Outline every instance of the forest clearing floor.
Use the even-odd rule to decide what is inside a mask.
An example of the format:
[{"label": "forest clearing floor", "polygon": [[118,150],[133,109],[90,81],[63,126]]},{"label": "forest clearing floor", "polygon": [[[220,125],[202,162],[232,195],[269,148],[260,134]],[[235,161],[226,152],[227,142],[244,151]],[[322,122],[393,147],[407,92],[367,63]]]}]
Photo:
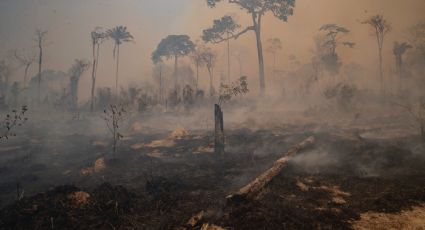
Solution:
[{"label": "forest clearing floor", "polygon": [[[29,132],[25,135],[2,146],[0,150],[0,200],[3,206],[0,212],[0,229],[214,229],[221,229],[253,229],[425,229],[424,217],[425,193],[425,146],[417,136],[400,131],[395,122],[389,122],[380,128],[359,124],[355,126],[339,125],[327,126],[311,124],[282,125],[265,128],[243,129],[230,126],[226,130],[226,153],[223,157],[214,155],[212,133],[200,130],[187,130],[179,127],[171,131],[140,130],[135,126],[133,132],[124,137],[116,154],[110,154],[110,140],[86,134],[54,135],[50,134],[47,142],[38,139]],[[226,201],[226,196],[242,187],[266,170],[291,147],[313,134],[317,140],[315,145],[297,154],[272,181],[253,198],[238,203]],[[196,223],[188,223],[192,216],[202,211],[206,214]]]}]

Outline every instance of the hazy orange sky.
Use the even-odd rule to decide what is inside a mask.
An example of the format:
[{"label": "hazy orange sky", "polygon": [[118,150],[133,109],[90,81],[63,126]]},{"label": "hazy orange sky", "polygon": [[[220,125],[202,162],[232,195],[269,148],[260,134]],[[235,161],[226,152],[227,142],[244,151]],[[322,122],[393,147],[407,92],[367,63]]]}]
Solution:
[{"label": "hazy orange sky", "polygon": [[[45,67],[58,70],[67,70],[75,58],[85,58],[90,60],[90,31],[97,26],[108,28],[118,25],[125,25],[135,38],[135,43],[122,45],[120,74],[122,86],[132,82],[139,82],[152,79],[150,55],[162,38],[170,34],[188,34],[196,41],[204,29],[211,25],[213,19],[229,14],[235,15],[242,25],[248,25],[246,14],[237,7],[224,3],[213,9],[208,8],[204,0],[0,0],[0,57],[4,57],[9,50],[25,48],[34,50],[34,32],[36,28],[49,30],[48,45],[45,50],[46,54]],[[279,63],[281,70],[288,67],[288,55],[294,54],[303,62],[310,61],[313,38],[322,24],[335,23],[349,28],[352,32],[347,38],[357,43],[355,49],[340,49],[344,63],[356,62],[369,67],[375,67],[377,63],[376,50],[376,43],[369,28],[359,23],[370,15],[383,14],[393,26],[393,30],[388,36],[385,49],[387,66],[392,64],[391,53],[392,43],[397,40],[402,41],[408,40],[406,29],[419,22],[425,22],[425,0],[297,0],[294,14],[287,23],[279,21],[271,16],[267,16],[264,22],[263,40],[272,37],[279,37],[283,42],[283,50],[279,54]],[[256,76],[257,72],[255,42],[253,33],[249,33],[236,41],[232,41],[232,47],[245,48],[245,74]],[[101,48],[102,56],[99,72],[100,86],[112,85],[114,77],[112,50],[112,45],[110,41]],[[81,90],[89,92],[89,73],[82,78]],[[232,73],[239,72],[237,62],[232,60]],[[270,55],[266,54],[266,68],[271,66]],[[14,78],[21,81],[22,71],[17,71]],[[216,45],[217,48],[223,56],[224,45]],[[225,71],[225,67],[218,66],[217,73]],[[30,72],[36,73],[35,66]]]}]

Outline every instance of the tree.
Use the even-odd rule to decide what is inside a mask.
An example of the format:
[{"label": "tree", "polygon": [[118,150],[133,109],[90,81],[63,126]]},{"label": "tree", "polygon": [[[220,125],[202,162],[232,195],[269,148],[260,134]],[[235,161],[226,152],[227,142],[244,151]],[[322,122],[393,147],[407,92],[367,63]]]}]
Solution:
[{"label": "tree", "polygon": [[18,105],[20,92],[21,92],[21,87],[20,87],[18,82],[14,81],[10,88],[10,90],[9,105],[11,105],[14,109]]},{"label": "tree", "polygon": [[382,96],[385,93],[384,84],[383,61],[382,51],[386,34],[391,30],[391,25],[386,21],[382,15],[376,15],[371,17],[362,23],[368,25],[372,27],[374,31],[374,35],[376,36],[378,47],[379,64],[380,80],[380,89]]},{"label": "tree", "polygon": [[91,99],[90,110],[93,111],[94,107],[94,102],[95,98],[94,93],[95,95],[95,86],[96,82],[97,70],[99,62],[100,45],[108,38],[107,34],[100,27],[96,27],[91,33],[92,51],[92,78],[91,95]]},{"label": "tree", "polygon": [[134,37],[127,31],[127,27],[123,26],[117,26],[117,27],[107,30],[106,33],[109,38],[113,39],[114,43],[113,57],[116,58],[116,87],[115,85],[116,90],[116,94],[118,97],[118,85],[119,65],[119,61],[120,45],[124,43],[125,42],[132,42],[134,41]]},{"label": "tree", "polygon": [[206,43],[210,42],[214,44],[220,43],[227,40],[227,79],[229,83],[230,81],[231,68],[230,57],[230,41],[231,37],[235,35],[236,31],[240,28],[240,25],[236,23],[232,17],[230,16],[225,16],[218,20],[214,20],[213,25],[212,27],[203,31],[203,35],[202,38]]},{"label": "tree", "polygon": [[162,62],[158,62],[154,67],[153,72],[153,76],[155,81],[158,83],[159,87],[158,94],[159,92],[159,98],[158,98],[160,103],[162,103],[164,100],[164,82],[163,77],[164,79],[163,68],[163,64]]},{"label": "tree", "polygon": [[396,71],[399,78],[399,92],[401,92],[403,87],[402,85],[403,77],[403,56],[407,51],[407,50],[412,48],[413,47],[406,42],[398,43],[400,42],[395,42],[394,44],[393,51],[394,56],[395,54],[396,64]]},{"label": "tree", "polygon": [[323,38],[318,40],[320,43],[321,49],[321,54],[320,58],[324,65],[327,70],[333,75],[338,74],[340,69],[341,65],[340,59],[336,51],[338,46],[341,45],[346,46],[352,48],[356,45],[354,42],[344,40],[343,42],[340,37],[349,33],[350,32],[347,28],[334,24],[325,24],[319,29],[325,33]]},{"label": "tree", "polygon": [[83,73],[88,69],[90,65],[88,61],[78,59],[77,58],[69,71],[70,79],[70,83],[71,103],[71,109],[74,110],[77,108],[78,100],[78,87],[79,81]]},{"label": "tree", "polygon": [[278,38],[271,38],[267,40],[268,46],[266,50],[268,52],[272,54],[273,56],[273,78],[275,78],[276,70],[276,58],[277,54],[281,49],[282,51],[282,43],[280,39]]},{"label": "tree", "polygon": [[19,62],[19,65],[24,67],[24,80],[23,87],[26,88],[27,86],[27,79],[28,71],[29,69],[36,59],[36,58],[35,54],[26,52],[22,52],[21,54],[17,51],[15,49],[14,55],[15,59]]},{"label": "tree", "polygon": [[421,23],[414,25],[410,30],[411,43],[414,47],[416,51],[419,60],[420,59],[425,60],[425,23]]},{"label": "tree", "polygon": [[205,48],[201,55],[202,57],[202,59],[206,66],[209,74],[210,82],[210,86],[209,93],[210,91],[210,96],[213,96],[214,94],[213,80],[214,74],[214,69],[216,62],[217,58],[217,54],[212,50],[209,48]]},{"label": "tree", "polygon": [[[293,9],[295,6],[295,0],[227,0],[227,3],[236,5],[246,12],[251,15],[252,20],[253,24],[240,31],[229,38],[226,39],[234,38],[235,39],[249,31],[253,31],[256,36],[257,53],[258,55],[259,69],[260,91],[261,95],[265,95],[265,81],[264,64],[263,49],[261,39],[261,32],[262,20],[263,16],[270,12],[277,18],[282,21],[286,22],[288,20],[288,16],[293,15]],[[206,0],[209,7],[215,7],[217,3],[224,1],[222,0]]]},{"label": "tree", "polygon": [[425,76],[425,23],[420,23],[413,26],[409,29],[409,43],[414,47],[409,53],[407,58],[407,62],[410,66],[409,71],[415,74],[413,75],[419,77],[418,81],[416,81],[416,85],[417,85],[421,92],[423,92],[424,82],[423,76]]},{"label": "tree", "polygon": [[161,40],[156,49],[152,54],[151,58],[155,65],[156,64],[161,61],[164,57],[167,59],[174,58],[174,82],[176,91],[178,87],[178,58],[183,57],[188,55],[195,50],[195,45],[190,39],[189,35],[170,35],[165,38]]},{"label": "tree", "polygon": [[221,107],[223,103],[230,101],[234,97],[239,95],[241,96],[249,92],[248,87],[247,76],[241,76],[238,81],[234,82],[230,84],[221,84],[220,89],[220,94],[218,99],[218,103],[214,105],[215,128],[214,135],[214,150],[215,154],[220,155],[224,154],[225,150],[225,142],[224,127],[224,123],[223,112]]},{"label": "tree", "polygon": [[197,44],[195,50],[191,53],[190,57],[192,61],[196,68],[196,91],[198,90],[199,80],[199,68],[205,65],[205,63],[203,59],[203,53],[205,49],[206,48],[202,45]]},{"label": "tree", "polygon": [[48,31],[37,29],[35,33],[36,35],[36,40],[39,51],[38,64],[38,103],[40,103],[41,87],[42,72],[43,56],[43,49],[45,45],[46,39],[46,38]]},{"label": "tree", "polygon": [[8,92],[9,84],[9,79],[12,72],[10,65],[4,60],[3,60],[1,61],[0,62],[0,96],[4,98],[1,99],[6,99],[6,96]]}]

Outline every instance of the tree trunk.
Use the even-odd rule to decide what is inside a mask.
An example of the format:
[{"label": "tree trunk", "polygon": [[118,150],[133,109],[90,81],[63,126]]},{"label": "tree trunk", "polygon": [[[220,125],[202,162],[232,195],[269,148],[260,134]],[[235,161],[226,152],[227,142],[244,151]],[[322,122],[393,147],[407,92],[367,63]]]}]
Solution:
[{"label": "tree trunk", "polygon": [[401,55],[397,55],[396,57],[397,65],[397,72],[399,79],[399,93],[401,94],[403,90],[403,74],[402,65],[403,65],[402,61],[402,57]]},{"label": "tree trunk", "polygon": [[75,111],[77,110],[78,102],[78,88],[79,80],[80,76],[72,76],[70,82],[71,101],[71,111]]},{"label": "tree trunk", "polygon": [[210,67],[208,67],[208,70],[210,79],[210,83],[209,92],[211,98],[213,95],[213,69]]},{"label": "tree trunk", "polygon": [[247,185],[242,188],[234,194],[228,196],[227,199],[235,201],[238,201],[253,197],[270,182],[273,178],[279,174],[289,160],[300,151],[314,144],[315,140],[315,136],[311,136],[302,142],[294,146],[281,158],[276,161],[272,167],[263,173],[252,181]]},{"label": "tree trunk", "polygon": [[43,50],[42,44],[40,39],[39,41],[39,60],[38,65],[39,63],[38,74],[38,103],[41,103],[41,81],[42,75],[41,77],[42,67]]},{"label": "tree trunk", "polygon": [[220,155],[224,154],[225,148],[224,126],[223,123],[223,113],[220,106],[221,105],[215,104],[215,109],[214,113],[215,121],[215,141],[214,150],[215,154]]},{"label": "tree trunk", "polygon": [[159,98],[161,105],[163,102],[163,93],[162,78],[162,65],[160,64],[159,63],[160,67],[159,65],[160,70],[159,74],[160,74],[159,78],[160,82],[159,81],[160,87],[159,92],[160,96],[159,94]]},{"label": "tree trunk", "polygon": [[174,71],[174,79],[175,89],[177,93],[178,85],[178,57],[176,54],[175,58]]},{"label": "tree trunk", "polygon": [[117,101],[119,96],[118,91],[118,83],[119,67],[119,50],[120,52],[119,48],[120,48],[118,44],[117,47],[117,51],[116,58],[117,58],[116,65],[116,91]]},{"label": "tree trunk", "polygon": [[257,48],[259,67],[259,74],[260,90],[260,94],[261,96],[265,96],[265,81],[264,64],[264,60],[262,44],[261,39],[261,23],[262,15],[252,14],[253,21],[254,25],[254,29],[256,37]]},{"label": "tree trunk", "polygon": [[91,98],[90,111],[93,112],[94,108],[94,93],[95,89],[96,73],[96,65],[97,60],[96,55],[96,44],[97,43],[93,42],[92,52],[93,57],[92,72],[92,81],[91,94]]},{"label": "tree trunk", "polygon": [[27,81],[28,71],[31,64],[27,64],[25,68],[24,75],[24,88],[28,87],[27,86]]},{"label": "tree trunk", "polygon": [[242,62],[240,57],[238,58],[239,66],[239,77],[241,77],[243,72]]},{"label": "tree trunk", "polygon": [[[230,56],[230,39],[227,39],[227,57],[228,61],[227,59],[228,64],[227,75],[227,80],[228,82],[226,83],[230,84],[231,80],[230,73],[231,75],[231,71]],[[227,33],[227,37],[229,38],[229,33]]]},{"label": "tree trunk", "polygon": [[196,94],[198,90],[199,78],[199,61],[196,61],[196,78],[197,76],[196,81]]},{"label": "tree trunk", "polygon": [[274,83],[276,80],[276,53],[274,50],[273,55],[273,72],[272,76],[273,76],[272,82]]},{"label": "tree trunk", "polygon": [[380,79],[380,87],[381,95],[383,96],[385,95],[384,80],[383,65],[382,48],[380,44],[379,51],[379,63]]}]

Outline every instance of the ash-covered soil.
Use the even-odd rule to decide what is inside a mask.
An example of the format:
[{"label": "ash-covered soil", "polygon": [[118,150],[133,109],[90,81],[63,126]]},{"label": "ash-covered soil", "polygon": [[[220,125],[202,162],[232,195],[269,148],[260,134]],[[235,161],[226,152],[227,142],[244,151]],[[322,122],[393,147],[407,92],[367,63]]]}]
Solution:
[{"label": "ash-covered soil", "polygon": [[[385,130],[326,127],[310,124],[306,125],[283,125],[270,128],[242,129],[231,127],[226,129],[226,154],[222,156],[213,155],[212,133],[200,130],[188,130],[181,128],[170,130],[159,130],[141,129],[136,124],[122,141],[116,154],[110,153],[110,140],[89,133],[61,135],[47,132],[48,142],[35,138],[29,133],[3,146],[0,167],[0,196],[3,207],[0,213],[0,229],[207,229],[206,224],[220,226],[225,229],[348,229],[365,227],[369,224],[389,226],[388,218],[407,216],[425,204],[425,147],[419,138],[413,135],[379,138]],[[237,203],[227,201],[225,197],[248,183],[268,168],[290,148],[312,134],[318,139],[314,145],[295,156],[277,177],[253,198]],[[374,223],[365,219],[371,215],[388,215],[380,222]],[[206,214],[195,224],[188,224],[189,219],[201,211]],[[396,226],[408,226],[412,220],[399,221]],[[244,126],[249,127],[249,121]]]}]

